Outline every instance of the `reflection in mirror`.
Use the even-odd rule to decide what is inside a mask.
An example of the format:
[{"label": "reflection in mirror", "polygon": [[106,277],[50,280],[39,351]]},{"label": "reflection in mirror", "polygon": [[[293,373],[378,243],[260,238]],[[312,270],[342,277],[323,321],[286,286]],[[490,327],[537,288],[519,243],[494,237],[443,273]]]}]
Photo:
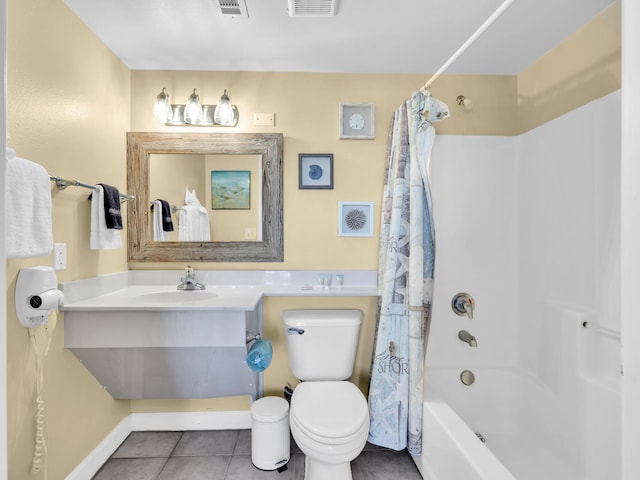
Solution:
[{"label": "reflection in mirror", "polygon": [[[180,220],[186,218],[182,211],[185,202],[185,190],[195,191],[196,197],[208,212],[210,239],[214,241],[262,241],[261,219],[262,165],[260,155],[205,155],[183,154],[151,154],[150,161],[149,193],[152,202],[159,199],[166,201],[171,207],[174,230],[165,232],[166,241],[184,241],[184,236],[180,238],[179,231]],[[150,215],[150,228],[154,228],[154,215]]]},{"label": "reflection in mirror", "polygon": [[[226,262],[283,261],[282,134],[204,133],[140,133],[132,132],[127,134],[127,188],[136,198],[128,204],[128,261],[170,262],[175,261],[222,261]],[[209,217],[210,241],[180,241],[180,209],[171,215],[175,232],[167,232],[167,240],[154,240],[154,227],[151,206],[155,199],[161,199],[178,208],[185,206],[185,189],[194,193]]]}]

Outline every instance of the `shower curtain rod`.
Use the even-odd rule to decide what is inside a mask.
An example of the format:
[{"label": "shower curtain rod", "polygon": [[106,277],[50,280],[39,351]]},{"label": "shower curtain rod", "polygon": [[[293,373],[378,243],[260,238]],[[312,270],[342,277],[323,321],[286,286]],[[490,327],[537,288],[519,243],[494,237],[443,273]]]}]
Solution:
[{"label": "shower curtain rod", "polygon": [[516,0],[506,0],[471,36],[470,36],[470,37],[440,68],[423,86],[420,90],[421,92],[426,93],[432,84],[440,75],[446,71],[449,67],[460,55],[466,51],[469,46],[474,43],[481,34]]}]

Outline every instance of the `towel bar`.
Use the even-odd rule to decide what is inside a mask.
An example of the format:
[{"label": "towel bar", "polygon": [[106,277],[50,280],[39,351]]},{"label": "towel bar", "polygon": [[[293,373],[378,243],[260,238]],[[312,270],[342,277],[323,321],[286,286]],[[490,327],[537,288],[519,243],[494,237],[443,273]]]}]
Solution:
[{"label": "towel bar", "polygon": [[[182,210],[182,207],[179,207],[175,205],[171,205],[171,211],[174,215],[175,214],[181,210]],[[151,210],[153,210],[154,206],[154,202],[150,202],[149,201]]]},{"label": "towel bar", "polygon": [[[88,184],[75,180],[69,180],[59,176],[50,176],[50,180],[55,182],[57,188],[62,190],[70,186],[78,186],[90,189],[96,189],[95,185]],[[124,202],[135,199],[135,196],[130,195],[122,193],[120,193],[120,199]]]}]

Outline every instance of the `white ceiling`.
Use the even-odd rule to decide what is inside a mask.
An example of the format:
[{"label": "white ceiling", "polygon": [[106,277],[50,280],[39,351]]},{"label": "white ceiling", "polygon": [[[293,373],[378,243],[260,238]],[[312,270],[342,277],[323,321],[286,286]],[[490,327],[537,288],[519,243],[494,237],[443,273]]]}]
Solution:
[{"label": "white ceiling", "polygon": [[[504,0],[340,0],[336,17],[320,18],[289,17],[287,0],[246,0],[249,18],[231,18],[222,15],[216,0],[65,0],[65,2],[130,69],[151,70],[260,71],[383,73],[434,73],[501,4]],[[451,66],[447,74],[517,74],[612,3],[615,0],[515,0],[514,4]]]}]

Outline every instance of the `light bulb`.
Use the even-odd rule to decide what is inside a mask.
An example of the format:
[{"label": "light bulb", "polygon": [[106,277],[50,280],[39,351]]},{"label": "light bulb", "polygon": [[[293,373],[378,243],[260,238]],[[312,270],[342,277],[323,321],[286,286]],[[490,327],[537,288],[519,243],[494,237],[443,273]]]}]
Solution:
[{"label": "light bulb", "polygon": [[169,95],[164,87],[161,92],[157,95],[153,110],[154,115],[156,119],[163,123],[166,123],[170,121],[172,117],[172,110],[169,101]]},{"label": "light bulb", "polygon": [[198,124],[202,123],[203,113],[202,107],[200,101],[199,96],[196,89],[194,89],[192,94],[188,98],[185,108],[184,117],[185,122],[189,124]]},{"label": "light bulb", "polygon": [[223,94],[220,99],[220,100],[216,106],[213,119],[214,123],[225,126],[233,126],[236,120],[234,108],[233,107],[228,96],[227,90],[225,89]]}]

